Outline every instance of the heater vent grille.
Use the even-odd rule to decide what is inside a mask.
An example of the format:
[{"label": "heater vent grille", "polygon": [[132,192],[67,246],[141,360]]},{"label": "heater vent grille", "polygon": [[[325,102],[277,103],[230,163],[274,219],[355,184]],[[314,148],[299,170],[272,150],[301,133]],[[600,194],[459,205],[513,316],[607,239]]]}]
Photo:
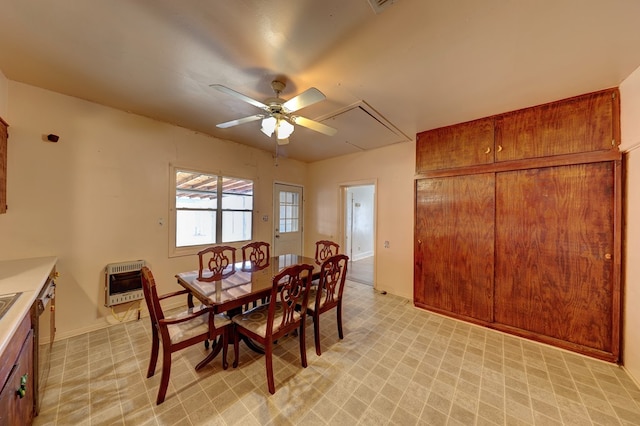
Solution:
[{"label": "heater vent grille", "polygon": [[127,272],[140,271],[145,264],[145,260],[138,260],[134,261],[130,261],[117,263],[107,264],[107,274],[109,275]]},{"label": "heater vent grille", "polygon": [[105,306],[108,307],[124,303],[139,300],[145,297],[142,289],[141,268],[146,265],[144,260],[131,261],[108,264],[105,269]]}]

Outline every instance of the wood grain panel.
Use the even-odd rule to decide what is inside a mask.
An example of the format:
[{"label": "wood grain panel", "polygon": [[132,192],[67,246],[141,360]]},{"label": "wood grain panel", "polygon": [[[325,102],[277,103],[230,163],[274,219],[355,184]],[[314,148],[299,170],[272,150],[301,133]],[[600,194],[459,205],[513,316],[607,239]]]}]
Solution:
[{"label": "wood grain panel", "polygon": [[612,342],[619,337],[612,335],[614,302],[619,296],[614,294],[613,274],[614,260],[614,162],[597,163],[499,173],[496,177],[496,216],[495,321],[507,325],[606,352],[612,352]]},{"label": "wood grain panel", "polygon": [[620,143],[618,139],[613,146],[612,141],[615,137],[615,114],[619,100],[618,89],[598,92],[500,115],[495,120],[496,161],[506,161],[518,159],[543,157],[556,155],[614,149]]},{"label": "wood grain panel", "polygon": [[494,161],[493,147],[494,143],[494,121],[492,117],[427,131],[417,134],[416,139],[416,172],[420,173],[425,171],[461,167],[480,164],[488,164]]},{"label": "wood grain panel", "polygon": [[495,178],[493,173],[476,175],[418,180],[416,184],[416,209],[414,291],[416,303],[444,310],[461,315],[486,321],[492,321],[493,307],[494,215],[494,196]]}]

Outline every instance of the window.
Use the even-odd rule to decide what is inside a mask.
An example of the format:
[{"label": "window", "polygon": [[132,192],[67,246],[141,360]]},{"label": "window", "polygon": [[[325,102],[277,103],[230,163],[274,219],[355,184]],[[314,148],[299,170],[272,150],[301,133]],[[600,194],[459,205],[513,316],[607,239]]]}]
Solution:
[{"label": "window", "polygon": [[253,181],[245,179],[210,174],[174,168],[175,174],[175,248],[252,240],[253,199]]},{"label": "window", "polygon": [[279,225],[279,233],[294,232],[298,232],[299,226],[299,206],[300,208],[299,195],[297,192],[293,192],[281,191],[280,194],[279,206],[280,210]]}]

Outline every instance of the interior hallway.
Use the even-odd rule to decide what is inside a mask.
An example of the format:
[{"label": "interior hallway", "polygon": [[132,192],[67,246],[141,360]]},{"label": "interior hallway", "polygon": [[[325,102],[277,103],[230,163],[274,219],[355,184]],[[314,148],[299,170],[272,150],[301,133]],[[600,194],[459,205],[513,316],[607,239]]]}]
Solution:
[{"label": "interior hallway", "polygon": [[348,267],[347,278],[352,281],[372,286],[374,285],[374,256],[372,256],[356,261],[349,261]]}]

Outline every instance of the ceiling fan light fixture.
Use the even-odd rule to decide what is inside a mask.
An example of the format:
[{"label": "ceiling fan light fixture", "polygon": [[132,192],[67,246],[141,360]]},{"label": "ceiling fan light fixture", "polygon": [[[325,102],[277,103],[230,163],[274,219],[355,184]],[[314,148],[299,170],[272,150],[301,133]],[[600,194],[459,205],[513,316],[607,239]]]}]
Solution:
[{"label": "ceiling fan light fixture", "polygon": [[275,130],[277,123],[277,121],[275,117],[271,116],[270,117],[264,118],[262,121],[262,125],[261,130],[263,133],[269,137],[271,137]]},{"label": "ceiling fan light fixture", "polygon": [[294,130],[294,126],[290,122],[283,118],[277,118],[273,116],[262,119],[262,124],[261,131],[266,135],[271,137],[275,131],[277,139],[282,140],[287,139],[292,134]]},{"label": "ceiling fan light fixture", "polygon": [[294,130],[294,126],[285,119],[279,119],[278,124],[276,128],[276,134],[278,139],[288,139],[288,137],[292,134]]}]

